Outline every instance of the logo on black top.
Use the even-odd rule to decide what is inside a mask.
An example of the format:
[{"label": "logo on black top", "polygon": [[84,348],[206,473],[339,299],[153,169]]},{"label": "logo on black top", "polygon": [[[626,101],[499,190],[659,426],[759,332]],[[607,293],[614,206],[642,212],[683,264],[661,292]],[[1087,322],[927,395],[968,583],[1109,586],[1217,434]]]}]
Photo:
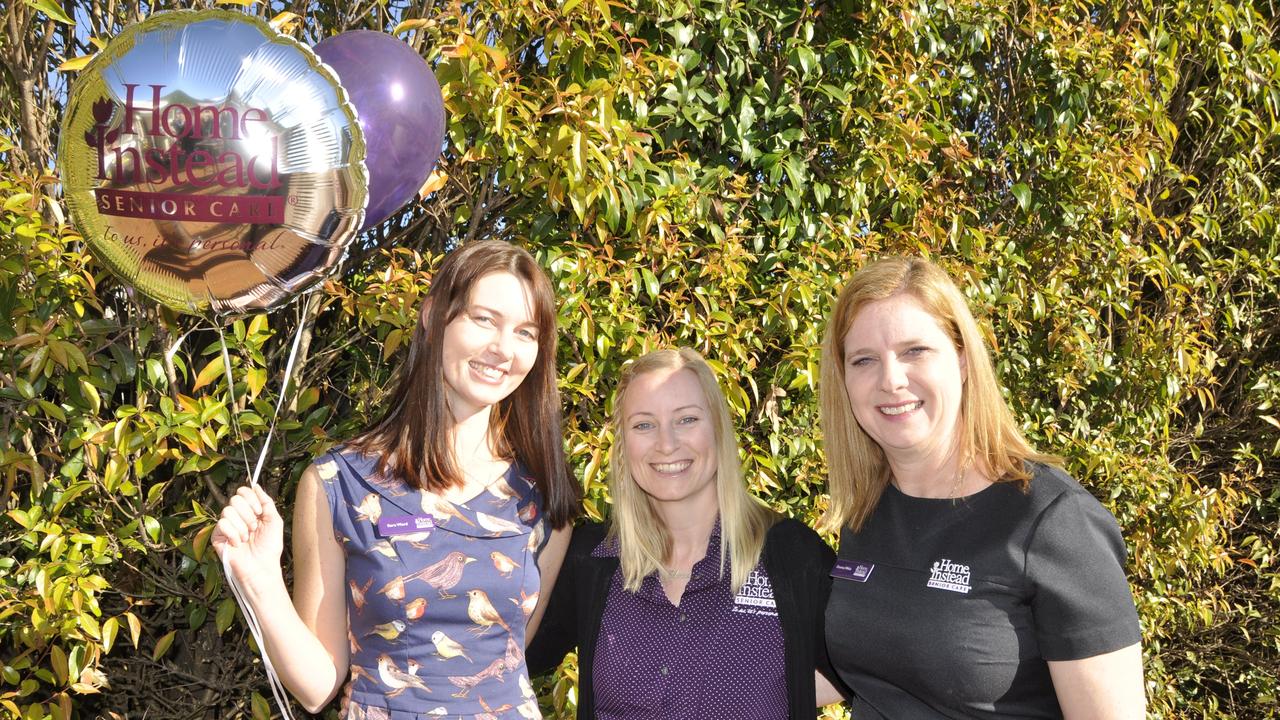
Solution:
[{"label": "logo on black top", "polygon": [[969,566],[957,564],[945,558],[932,563],[931,574],[927,587],[947,590],[967,594],[971,588],[970,580],[971,575]]}]

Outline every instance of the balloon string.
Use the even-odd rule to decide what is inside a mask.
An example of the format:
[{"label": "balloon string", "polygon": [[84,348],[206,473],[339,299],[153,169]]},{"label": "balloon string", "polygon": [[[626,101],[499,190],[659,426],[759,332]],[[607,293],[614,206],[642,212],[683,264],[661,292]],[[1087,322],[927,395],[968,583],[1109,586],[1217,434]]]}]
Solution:
[{"label": "balloon string", "polygon": [[307,304],[304,304],[298,324],[290,353],[286,363],[282,385],[267,435],[250,478],[251,484],[256,488],[261,470],[265,462],[272,438],[289,385],[303,334],[309,320],[307,308]]},{"label": "balloon string", "polygon": [[264,664],[274,698],[284,718],[294,720],[288,696],[269,656],[261,629],[261,625],[254,610],[229,565],[229,555],[225,554],[222,559],[223,570],[236,601],[241,609]]},{"label": "balloon string", "polygon": [[243,434],[238,421],[238,402],[235,392],[235,386],[229,354],[225,335],[221,324],[215,323],[215,328],[218,332],[221,355],[223,360],[224,370],[230,401],[229,415],[238,446],[245,468],[250,465],[242,442]]},{"label": "balloon string", "polygon": [[[228,555],[224,554],[222,560],[223,571],[233,595],[242,612],[264,664],[273,696],[284,718],[294,720],[287,693],[271,661],[261,629],[260,622],[240,583],[231,569]],[[264,463],[290,381],[307,318],[305,313],[300,319],[285,370],[283,382],[268,433],[251,476],[251,484],[257,488],[259,475]],[[236,410],[236,399],[230,359],[225,336],[221,325],[216,325],[220,341],[220,346],[231,403],[230,415],[237,437],[241,436]],[[247,469],[248,461],[241,444],[241,453]]]}]

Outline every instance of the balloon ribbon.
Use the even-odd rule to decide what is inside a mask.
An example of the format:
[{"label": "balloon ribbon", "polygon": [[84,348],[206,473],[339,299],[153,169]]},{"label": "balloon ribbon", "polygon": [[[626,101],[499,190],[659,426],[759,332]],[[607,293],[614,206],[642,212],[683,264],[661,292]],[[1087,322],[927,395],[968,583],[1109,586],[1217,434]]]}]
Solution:
[{"label": "balloon ribbon", "polygon": [[[260,622],[242,587],[230,567],[228,555],[224,553],[222,563],[225,576],[257,646],[266,670],[273,696],[284,718],[294,720],[287,693],[271,661],[264,639]],[[301,340],[308,318],[304,307],[285,368],[282,385],[266,438],[252,472],[250,480],[252,486],[258,487],[260,473],[266,459],[272,438],[292,375]],[[231,400],[231,418],[239,438],[240,434],[236,413],[236,399],[231,365],[225,336],[221,325],[214,323],[218,331],[225,375]]]}]

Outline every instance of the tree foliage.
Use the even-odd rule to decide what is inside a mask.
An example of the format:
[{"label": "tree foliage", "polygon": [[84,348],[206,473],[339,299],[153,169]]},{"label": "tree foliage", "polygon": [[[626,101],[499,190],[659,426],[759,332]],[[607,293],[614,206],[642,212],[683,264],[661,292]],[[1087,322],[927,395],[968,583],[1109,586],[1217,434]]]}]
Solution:
[{"label": "tree foliage", "polygon": [[[1069,469],[1114,511],[1130,548],[1130,573],[1142,620],[1149,702],[1153,717],[1273,717],[1280,700],[1280,578],[1277,574],[1280,455],[1280,250],[1276,204],[1280,67],[1272,4],[1200,0],[867,0],[802,3],[774,0],[477,0],[465,3],[248,4],[306,43],[357,26],[397,32],[431,61],[447,97],[448,143],[434,191],[359,241],[338,278],[284,310],[240,319],[225,329],[232,379],[226,378],[215,326],[139,303],[86,252],[84,241],[62,219],[51,156],[68,75],[55,70],[166,3],[31,0],[4,6],[0,203],[0,390],[0,707],[16,716],[267,717],[264,679],[208,544],[214,516],[265,440],[291,335],[301,326],[306,349],[272,449],[266,488],[285,503],[309,458],[353,433],[378,407],[442,252],[461,241],[495,235],[530,247],[552,274],[560,304],[560,377],[569,453],[592,517],[607,515],[608,411],[613,384],[624,361],[653,346],[689,343],[714,360],[736,416],[752,491],[786,513],[813,522],[826,502],[815,390],[822,325],[835,288],[866,259],[885,252],[930,254],[959,277],[983,319],[1011,405],[1038,446],[1067,456]],[[548,683],[547,708],[571,717],[573,666]]]}]

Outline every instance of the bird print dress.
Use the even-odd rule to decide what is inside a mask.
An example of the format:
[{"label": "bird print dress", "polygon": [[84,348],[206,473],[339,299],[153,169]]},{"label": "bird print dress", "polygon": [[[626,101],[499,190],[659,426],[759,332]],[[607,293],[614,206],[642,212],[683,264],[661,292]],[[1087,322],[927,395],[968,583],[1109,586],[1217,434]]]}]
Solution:
[{"label": "bird print dress", "polygon": [[377,473],[376,458],[340,448],[320,458],[316,463],[332,513],[336,538],[345,551],[350,678],[343,692],[341,717],[350,720],[538,720],[541,716],[529,682],[524,656],[525,624],[537,601],[540,577],[535,558],[546,536],[539,491],[519,462],[470,500],[456,504]]}]

